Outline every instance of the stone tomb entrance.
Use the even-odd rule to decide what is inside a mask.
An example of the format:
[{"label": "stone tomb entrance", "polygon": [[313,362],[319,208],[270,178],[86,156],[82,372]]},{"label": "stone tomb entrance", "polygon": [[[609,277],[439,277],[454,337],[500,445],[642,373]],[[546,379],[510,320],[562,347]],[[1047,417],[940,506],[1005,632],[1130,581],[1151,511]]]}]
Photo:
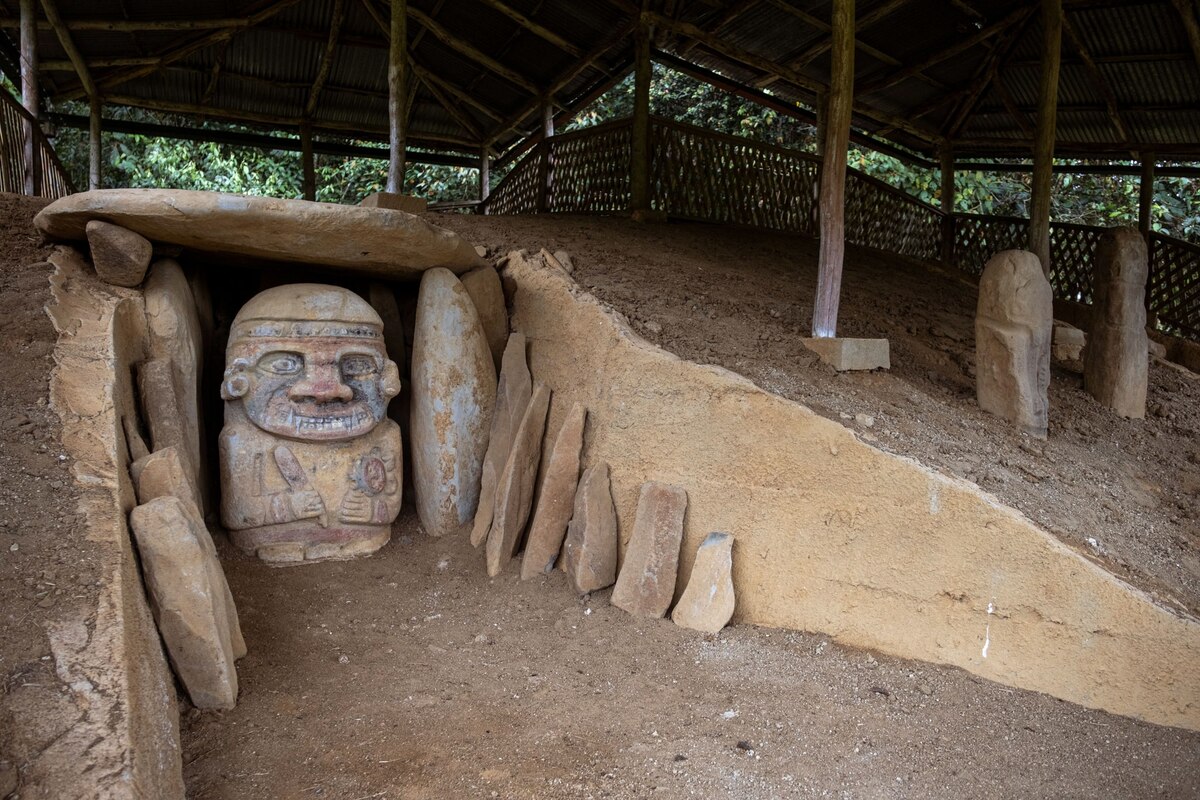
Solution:
[{"label": "stone tomb entrance", "polygon": [[[378,488],[365,464],[373,450],[346,457],[327,470],[353,482],[366,497],[388,496],[389,476],[404,486],[405,506],[372,557],[275,570],[215,537],[238,612],[247,653],[237,661],[236,709],[184,714],[182,772],[195,797],[437,797],[496,793],[495,796],[777,796],[797,788],[832,787],[849,779],[865,793],[903,786],[919,796],[955,786],[960,794],[987,794],[990,755],[914,756],[913,736],[926,737],[929,747],[948,734],[959,741],[994,738],[994,724],[1018,707],[1029,743],[1014,738],[1001,750],[1029,771],[1025,746],[1053,755],[1032,771],[1043,780],[1111,787],[1114,779],[1135,795],[1151,785],[1108,771],[1113,752],[1090,763],[1075,757],[1095,724],[1117,729],[1124,762],[1151,741],[1162,766],[1152,777],[1186,790],[1195,737],[1069,707],[1044,695],[978,682],[967,673],[884,655],[886,652],[954,665],[1016,687],[1036,688],[1087,705],[1196,728],[1195,629],[962,484],[933,476],[825,426],[727,373],[701,373],[640,340],[570,281],[559,258],[514,254],[502,258],[513,329],[527,339],[533,386],[514,390],[502,379],[491,400],[497,420],[507,392],[513,450],[540,450],[543,475],[508,458],[495,465],[494,485],[507,487],[487,533],[486,555],[470,546],[474,517],[451,504],[412,505],[412,463],[384,466]],[[854,462],[840,468],[882,480],[892,524],[970,540],[970,531],[1003,530],[1004,547],[993,553],[952,554],[932,593],[958,592],[963,600],[914,611],[888,603],[905,635],[872,637],[871,626],[889,621],[867,592],[856,600],[840,590],[821,601],[811,592],[807,568],[780,573],[764,554],[782,552],[786,560],[804,555],[778,547],[804,538],[790,499],[756,504],[787,523],[776,527],[725,498],[727,478],[687,453],[667,446],[673,436],[695,437],[697,421],[712,413],[698,397],[768,415],[777,436]],[[719,517],[731,523],[736,620],[818,631],[810,635],[741,625],[710,637],[657,621],[660,589],[624,589],[622,609],[656,606],[649,618],[627,614],[609,603],[603,586],[580,598],[572,589],[582,573],[529,571],[510,561],[527,526],[538,529],[539,487],[577,404],[588,412],[579,471],[612,473],[612,529],[637,542],[644,517],[679,520],[666,525],[682,537],[680,579],[665,593],[668,607],[683,591],[706,530]],[[238,393],[235,371],[227,372],[224,341],[248,300],[299,283],[339,286],[364,299],[379,317],[401,391],[388,412],[404,427],[404,452],[416,458],[410,428],[416,364],[461,363],[468,357],[494,368],[505,352],[494,336],[457,353],[429,353],[416,332],[421,314],[417,283],[380,281],[379,275],[243,259],[155,243],[178,261],[198,310],[200,337],[210,344],[197,362],[195,433],[187,416],[140,426],[117,397],[111,411],[129,443],[114,440],[114,464],[138,461],[138,439],[198,443],[196,506],[214,510],[230,498],[216,479],[222,396]],[[111,312],[141,301],[141,291],[103,288],[79,257],[58,257],[60,307],[91,294],[93,311]],[[155,316],[152,291],[145,296],[148,332],[142,346],[110,360],[118,380],[137,383],[127,370],[163,357],[157,335],[177,345],[188,337]],[[1026,612],[1005,594],[1024,587],[1081,584],[1080,598],[1037,597]],[[1001,615],[975,590],[973,559],[986,554]],[[585,498],[577,543],[604,529],[604,503]],[[630,399],[663,391],[676,406],[657,424]],[[1081,602],[1106,619],[1106,641],[1085,643],[1090,618],[1075,617]],[[287,479],[292,465],[266,446],[294,499],[311,490]],[[1073,648],[1097,648],[1101,673],[1072,656]],[[133,483],[118,472],[114,487],[128,510]],[[997,639],[980,659],[976,621]],[[661,510],[633,491],[649,480],[670,485],[649,492]],[[833,555],[818,572],[839,579],[845,568]],[[458,497],[453,479],[424,497]],[[1045,647],[1044,619],[1053,619],[1055,647]],[[820,630],[876,653],[831,644]],[[1136,646],[1154,649],[1153,664],[1139,658]],[[1013,586],[994,583],[997,563]],[[937,504],[907,502],[907,491]]]}]

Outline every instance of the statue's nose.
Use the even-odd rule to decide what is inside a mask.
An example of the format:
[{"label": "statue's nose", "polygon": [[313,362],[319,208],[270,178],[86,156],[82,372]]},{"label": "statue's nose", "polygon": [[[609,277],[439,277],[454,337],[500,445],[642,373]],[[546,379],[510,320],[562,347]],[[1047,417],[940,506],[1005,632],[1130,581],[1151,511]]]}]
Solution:
[{"label": "statue's nose", "polygon": [[292,385],[288,393],[289,398],[296,401],[308,400],[320,403],[340,402],[349,402],[353,397],[353,390],[343,382],[340,370],[336,364],[329,365],[309,365],[304,378]]}]

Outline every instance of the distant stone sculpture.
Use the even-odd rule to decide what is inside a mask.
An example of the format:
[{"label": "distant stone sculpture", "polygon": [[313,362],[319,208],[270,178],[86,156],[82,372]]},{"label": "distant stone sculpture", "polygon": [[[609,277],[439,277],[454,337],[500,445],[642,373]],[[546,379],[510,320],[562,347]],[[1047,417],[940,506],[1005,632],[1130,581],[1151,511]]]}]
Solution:
[{"label": "distant stone sculpture", "polygon": [[1011,250],[998,253],[989,260],[980,279],[976,321],[977,402],[982,409],[1012,421],[1034,436],[1045,438],[1048,426],[1048,394],[1052,337],[1053,298],[1051,287],[1042,272],[1040,261],[1033,253]]},{"label": "distant stone sculpture", "polygon": [[381,319],[366,301],[346,289],[318,284],[292,284],[269,289],[249,300],[232,323],[221,392],[225,404],[225,425],[219,440],[222,493],[221,518],[236,545],[268,562],[295,562],[350,557],[374,552],[390,539],[390,525],[400,510],[403,462],[400,427],[385,416],[389,400],[401,390],[397,365],[386,356]]},{"label": "distant stone sculpture", "polygon": [[1098,401],[1124,417],[1145,418],[1148,369],[1148,337],[1146,331],[1145,288],[1148,275],[1148,260],[1145,240],[1135,228],[1113,228],[1103,235],[1096,248],[1093,284],[1093,315],[1085,352],[1084,387]]}]

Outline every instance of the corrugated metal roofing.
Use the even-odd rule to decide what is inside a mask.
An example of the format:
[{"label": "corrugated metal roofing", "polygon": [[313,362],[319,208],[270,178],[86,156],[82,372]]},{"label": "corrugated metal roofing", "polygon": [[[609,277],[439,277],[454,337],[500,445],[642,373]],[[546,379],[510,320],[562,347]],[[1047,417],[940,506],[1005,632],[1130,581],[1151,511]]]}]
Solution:
[{"label": "corrugated metal roofing", "polygon": [[[538,97],[556,85],[555,103],[569,109],[593,89],[621,76],[630,58],[632,35],[623,35],[643,4],[634,0],[410,0],[409,49],[418,67],[437,77],[431,85],[415,80],[408,139],[415,144],[475,153],[486,142],[501,151],[538,127]],[[856,126],[929,156],[948,135],[961,155],[1025,154],[1037,98],[1042,47],[1038,0],[858,0],[858,19],[880,18],[858,29]],[[326,45],[336,0],[57,0],[65,20],[223,20],[268,13],[256,26],[229,31],[77,30],[72,35],[104,93],[121,101],[285,128],[300,124]],[[1200,68],[1173,0],[1064,0],[1067,23],[1097,66],[1095,73],[1064,36],[1058,129],[1063,155],[1114,154],[1151,146],[1163,157],[1195,158],[1200,152]],[[776,96],[812,107],[815,86],[828,83],[829,53],[810,51],[828,40],[831,0],[651,0],[646,10],[715,35],[721,46],[709,48],[668,27],[657,31],[655,46],[747,85],[767,85]],[[345,0],[341,34],[311,123],[316,130],[378,138],[387,128],[387,39],[376,19],[387,20],[388,0]],[[1008,18],[1011,26],[888,86],[866,91],[908,65],[924,62]],[[41,73],[46,97],[78,96],[77,76],[64,66]],[[738,60],[742,52],[791,68],[804,76],[797,86]],[[67,57],[52,30],[39,32],[41,59],[62,64]],[[0,33],[0,65],[11,64],[17,33],[11,26]],[[566,47],[522,26],[512,16],[523,15],[567,41]],[[1122,142],[1105,103],[1110,90],[1131,140]],[[157,68],[112,65],[112,59],[159,58],[169,61]],[[995,85],[1001,81],[1027,125],[1018,124]],[[0,0],[0,13],[13,20],[17,0]],[[967,92],[979,76],[993,76],[977,95]],[[515,82],[485,63],[488,58],[521,78]],[[580,55],[600,50],[595,63],[582,65]]]}]

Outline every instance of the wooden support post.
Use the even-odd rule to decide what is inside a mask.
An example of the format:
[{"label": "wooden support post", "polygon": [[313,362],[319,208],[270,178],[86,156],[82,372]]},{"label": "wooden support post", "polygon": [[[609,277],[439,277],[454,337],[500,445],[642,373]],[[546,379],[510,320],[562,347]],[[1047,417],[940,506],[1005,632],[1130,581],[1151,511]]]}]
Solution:
[{"label": "wooden support post", "polygon": [[388,78],[389,94],[389,125],[390,155],[386,191],[397,194],[403,193],[406,155],[405,150],[406,141],[407,77],[408,66],[407,51],[407,0],[391,0],[390,38]]},{"label": "wooden support post", "polygon": [[1140,153],[1141,159],[1141,176],[1139,190],[1139,203],[1138,226],[1148,245],[1152,229],[1152,207],[1154,191],[1155,171],[1155,165],[1154,154],[1149,152]]},{"label": "wooden support post", "polygon": [[[485,145],[481,150],[480,154],[479,169],[479,199],[482,203],[486,201],[490,194],[490,164],[491,160],[488,148]],[[481,206],[481,211],[486,214],[486,206]]]},{"label": "wooden support post", "polygon": [[940,204],[943,215],[941,234],[942,238],[941,259],[944,264],[949,265],[953,264],[954,256],[955,222],[954,216],[955,200],[955,171],[953,151],[951,146],[948,142],[940,149],[941,175],[941,191]]},{"label": "wooden support post", "polygon": [[817,155],[823,158],[828,136],[828,103],[829,95],[828,90],[820,90],[816,96],[816,105],[814,110],[816,115],[816,135]]},{"label": "wooden support post", "polygon": [[39,96],[37,76],[37,23],[35,13],[35,0],[20,0],[20,47],[22,104],[32,118],[25,120],[23,141],[24,153],[24,192],[28,195],[37,195],[40,189],[39,185],[38,153],[35,127],[39,114]]},{"label": "wooden support post", "polygon": [[846,164],[853,98],[855,9],[853,0],[834,0],[832,10],[831,77],[827,107],[826,140],[822,159],[819,198],[819,230],[820,234],[817,287],[813,315],[813,337],[836,337],[837,321],[845,244],[844,208]]},{"label": "wooden support post", "polygon": [[96,95],[92,95],[89,99],[90,112],[89,117],[89,174],[88,187],[90,191],[102,188],[102,139],[101,118],[102,104],[100,98]]},{"label": "wooden support post", "polygon": [[316,180],[313,141],[311,124],[306,122],[301,124],[300,128],[302,171],[302,187],[304,200],[316,201]]},{"label": "wooden support post", "polygon": [[650,189],[650,121],[649,106],[651,73],[650,50],[651,34],[645,20],[640,18],[635,31],[635,85],[631,153],[631,209],[634,213],[649,211],[651,206]]},{"label": "wooden support post", "polygon": [[1056,114],[1062,35],[1062,0],[1041,0],[1041,10],[1044,38],[1042,52],[1040,92],[1033,155],[1033,172],[1030,207],[1029,249],[1040,259],[1044,273],[1049,277],[1051,268],[1050,259],[1050,236],[1052,175],[1055,140]]},{"label": "wooden support post", "polygon": [[545,96],[543,98],[541,110],[542,118],[542,134],[544,139],[549,139],[555,135],[554,108],[552,98]]}]

